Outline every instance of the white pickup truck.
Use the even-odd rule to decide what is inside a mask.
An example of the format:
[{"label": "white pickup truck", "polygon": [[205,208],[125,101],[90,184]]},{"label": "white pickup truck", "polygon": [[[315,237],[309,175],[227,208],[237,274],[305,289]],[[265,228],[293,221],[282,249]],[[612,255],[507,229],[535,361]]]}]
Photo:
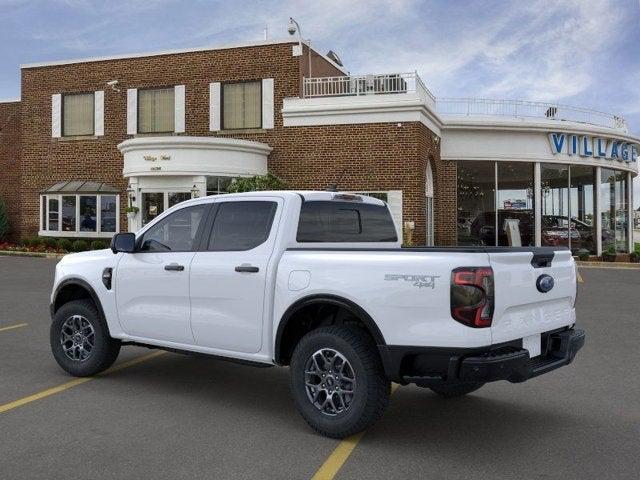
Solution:
[{"label": "white pickup truck", "polygon": [[305,420],[321,434],[341,438],[365,429],[381,416],[389,400],[391,382],[427,387],[446,398],[467,394],[494,380],[521,382],[570,363],[584,343],[584,331],[575,329],[576,267],[569,250],[558,248],[401,248],[396,228],[385,203],[373,198],[343,193],[279,191],[224,195],[190,200],[170,208],[138,232],[115,235],[111,249],[67,255],[57,265],[51,303],[52,324],[50,338],[53,355],[62,368],[74,376],[95,375],[113,364],[122,345],[139,345],[179,352],[205,354],[261,366],[289,366],[292,397]]}]

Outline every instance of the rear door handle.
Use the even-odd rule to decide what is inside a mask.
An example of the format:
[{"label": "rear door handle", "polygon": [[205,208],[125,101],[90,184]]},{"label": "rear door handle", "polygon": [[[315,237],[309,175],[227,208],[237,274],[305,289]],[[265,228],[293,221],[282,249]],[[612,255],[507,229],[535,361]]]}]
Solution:
[{"label": "rear door handle", "polygon": [[259,272],[259,268],[255,266],[248,265],[242,264],[244,265],[236,266],[234,271],[238,272],[255,273]]},{"label": "rear door handle", "polygon": [[170,263],[172,264],[165,265],[164,268],[165,270],[170,271],[184,271],[185,267],[176,263]]}]

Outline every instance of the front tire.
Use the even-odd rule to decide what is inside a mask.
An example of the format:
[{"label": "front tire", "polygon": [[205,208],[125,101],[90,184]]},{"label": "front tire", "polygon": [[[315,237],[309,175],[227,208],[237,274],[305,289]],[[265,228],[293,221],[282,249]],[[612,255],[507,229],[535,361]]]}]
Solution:
[{"label": "front tire", "polygon": [[65,304],[55,313],[50,330],[50,342],[53,355],[60,367],[73,376],[82,377],[95,375],[109,368],[116,360],[120,350],[121,342],[110,337],[107,325],[92,301],[88,300],[76,300]]},{"label": "front tire", "polygon": [[446,385],[433,386],[429,387],[433,392],[444,398],[454,398],[466,395],[475,391],[481,388],[485,383],[471,382],[468,383],[462,383],[458,384]]},{"label": "front tire", "polygon": [[319,328],[308,333],[300,340],[293,353],[290,368],[290,385],[294,401],[299,411],[307,423],[319,433],[332,438],[343,438],[367,429],[381,417],[389,402],[390,390],[390,382],[385,376],[382,364],[373,341],[357,327],[330,326]]}]

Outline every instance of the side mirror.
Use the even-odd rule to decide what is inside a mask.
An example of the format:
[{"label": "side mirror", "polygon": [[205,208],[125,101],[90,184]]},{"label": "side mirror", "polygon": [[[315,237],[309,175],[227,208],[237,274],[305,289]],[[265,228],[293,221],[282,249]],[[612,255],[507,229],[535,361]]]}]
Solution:
[{"label": "side mirror", "polygon": [[134,233],[120,233],[115,235],[112,239],[111,244],[111,249],[114,254],[119,252],[126,253],[133,253],[135,250],[136,242],[136,238]]}]

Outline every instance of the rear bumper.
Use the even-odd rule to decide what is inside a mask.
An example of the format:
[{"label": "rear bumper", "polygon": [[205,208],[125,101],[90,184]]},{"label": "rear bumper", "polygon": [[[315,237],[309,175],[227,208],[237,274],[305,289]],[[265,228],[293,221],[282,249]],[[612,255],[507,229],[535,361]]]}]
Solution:
[{"label": "rear bumper", "polygon": [[466,382],[489,382],[503,380],[516,383],[525,381],[571,363],[585,342],[585,334],[583,330],[570,328],[559,331],[546,332],[542,334],[542,354],[531,359],[527,350],[522,348],[522,340],[476,349],[464,349],[398,346],[378,346],[387,376],[393,381],[403,384],[414,383],[421,386]]}]

